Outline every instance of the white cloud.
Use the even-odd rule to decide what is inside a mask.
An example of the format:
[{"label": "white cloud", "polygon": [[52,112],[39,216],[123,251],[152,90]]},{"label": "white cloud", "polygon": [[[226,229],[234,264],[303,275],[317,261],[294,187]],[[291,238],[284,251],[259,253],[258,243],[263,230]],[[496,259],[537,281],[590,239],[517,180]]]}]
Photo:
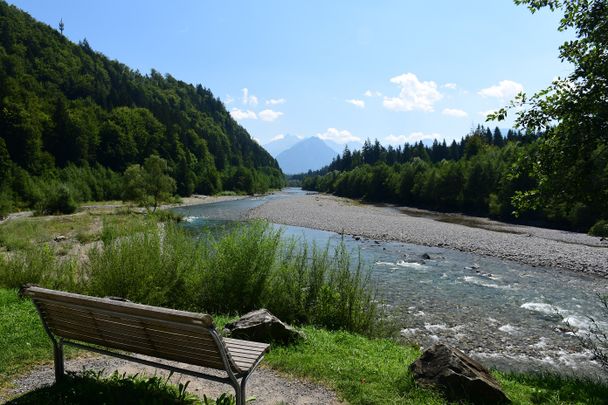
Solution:
[{"label": "white cloud", "polygon": [[261,145],[262,144],[260,139],[255,137],[253,137],[253,140],[259,144]]},{"label": "white cloud", "polygon": [[364,100],[356,99],[348,99],[350,100],[345,100],[346,102],[356,106],[357,107],[361,108],[365,108],[365,102]]},{"label": "white cloud", "polygon": [[406,73],[392,78],[389,80],[400,87],[400,92],[398,97],[384,97],[383,104],[385,108],[395,111],[408,111],[419,110],[427,112],[434,112],[433,104],[444,96],[437,90],[437,84],[433,81],[427,81],[423,82],[419,81],[416,75],[412,73]]},{"label": "white cloud", "polygon": [[455,83],[446,83],[442,86],[445,88],[453,90],[457,88],[457,84]]},{"label": "white cloud", "polygon": [[339,130],[335,128],[329,128],[323,133],[318,133],[316,136],[323,140],[330,140],[337,143],[341,144],[345,144],[349,142],[361,142],[362,139],[354,135],[348,130]]},{"label": "white cloud", "polygon": [[234,102],[234,98],[232,96],[228,95],[227,94],[225,101],[225,105],[228,105]]},{"label": "white cloud", "polygon": [[250,95],[249,92],[248,88],[243,88],[242,91],[243,96],[242,97],[242,103],[245,105],[256,106],[259,102],[257,97],[254,95]]},{"label": "white cloud", "polygon": [[274,121],[284,114],[283,112],[274,111],[270,109],[266,109],[258,113],[261,120],[269,122],[273,122]]},{"label": "white cloud", "polygon": [[448,108],[446,108],[442,110],[442,114],[454,117],[461,118],[465,118],[469,115],[464,110],[458,109]]},{"label": "white cloud", "polygon": [[285,135],[283,134],[277,134],[277,135],[272,138],[271,138],[269,142],[272,142],[280,140],[285,138]]},{"label": "white cloud", "polygon": [[251,110],[242,110],[236,107],[232,109],[230,113],[233,118],[238,121],[248,119],[254,119],[254,120],[258,118],[255,112]]},{"label": "white cloud", "polygon": [[525,89],[522,84],[509,80],[503,80],[497,85],[482,89],[477,93],[483,97],[491,97],[498,98],[503,100],[512,98],[520,92],[521,92]]},{"label": "white cloud", "polygon": [[266,105],[280,105],[286,103],[286,101],[284,98],[281,98],[277,99],[270,99],[266,101]]},{"label": "white cloud", "polygon": [[437,133],[432,133],[414,132],[408,135],[394,135],[392,134],[384,138],[385,143],[393,145],[401,145],[407,143],[413,144],[419,141],[427,139],[432,140],[436,139],[440,139],[443,137]]},{"label": "white cloud", "polygon": [[367,97],[378,97],[382,96],[382,93],[378,91],[367,90],[364,94]]}]

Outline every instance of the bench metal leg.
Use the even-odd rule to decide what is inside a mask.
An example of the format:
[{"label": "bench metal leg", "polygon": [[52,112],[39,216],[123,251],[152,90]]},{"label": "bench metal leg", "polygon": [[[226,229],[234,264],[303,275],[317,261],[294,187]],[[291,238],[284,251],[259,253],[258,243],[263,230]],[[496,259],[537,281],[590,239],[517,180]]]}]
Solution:
[{"label": "bench metal leg", "polygon": [[[246,389],[246,384],[248,375],[244,377],[243,377],[240,384],[239,391],[237,394],[237,405],[245,405],[246,397],[246,393],[245,395]],[[240,403],[239,401],[240,398]]]},{"label": "bench metal leg", "polygon": [[63,341],[59,339],[53,342],[54,350],[54,357],[55,379],[57,383],[63,378],[64,374],[64,364]]}]

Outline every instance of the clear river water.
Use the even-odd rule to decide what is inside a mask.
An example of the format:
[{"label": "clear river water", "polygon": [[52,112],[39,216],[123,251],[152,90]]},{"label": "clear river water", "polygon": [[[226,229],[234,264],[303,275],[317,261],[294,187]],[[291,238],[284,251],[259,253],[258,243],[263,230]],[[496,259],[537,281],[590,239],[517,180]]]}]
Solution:
[{"label": "clear river water", "polygon": [[[505,370],[549,370],[580,375],[598,375],[599,366],[571,331],[573,327],[581,335],[590,330],[590,317],[595,318],[606,331],[608,325],[602,317],[598,293],[607,293],[608,280],[577,273],[549,268],[540,268],[454,250],[396,242],[379,241],[306,228],[281,225],[274,225],[281,228],[285,238],[298,238],[303,242],[334,246],[343,241],[355,257],[360,253],[377,283],[383,300],[397,319],[403,339],[418,343],[425,347],[434,342],[444,342],[459,348],[488,365]],[[272,199],[303,195],[300,189],[287,189],[277,194],[173,209],[186,217],[185,226],[195,229],[241,219],[247,211]]]}]

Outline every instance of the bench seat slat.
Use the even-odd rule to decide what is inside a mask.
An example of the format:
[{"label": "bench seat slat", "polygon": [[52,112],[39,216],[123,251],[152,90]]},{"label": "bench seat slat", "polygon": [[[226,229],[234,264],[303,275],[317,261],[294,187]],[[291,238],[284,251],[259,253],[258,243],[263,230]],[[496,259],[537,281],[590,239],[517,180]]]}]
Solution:
[{"label": "bench seat slat", "polygon": [[234,347],[250,348],[254,349],[267,350],[269,349],[270,345],[265,343],[251,341],[232,338],[224,338],[224,341],[227,346]]},{"label": "bench seat slat", "polygon": [[108,315],[96,312],[92,312],[84,310],[73,310],[70,308],[59,307],[45,303],[41,303],[40,307],[43,312],[50,317],[56,317],[64,319],[71,319],[81,321],[93,321],[103,324],[111,324],[123,326],[127,329],[153,331],[154,333],[163,334],[173,339],[190,341],[190,339],[197,340],[201,339],[212,340],[207,328],[197,328],[195,332],[190,329],[185,330],[173,327],[167,324],[155,322],[145,322],[141,319],[137,320],[121,317],[117,315]]},{"label": "bench seat slat", "polygon": [[182,331],[196,334],[203,330],[209,328],[200,324],[180,322],[175,322],[171,320],[161,319],[148,316],[135,315],[128,313],[124,313],[116,311],[110,311],[100,308],[94,307],[90,307],[86,305],[79,305],[71,303],[54,303],[43,298],[39,299],[35,298],[42,306],[47,305],[49,309],[53,308],[55,311],[70,314],[74,311],[78,311],[90,314],[120,319],[126,322],[143,322],[143,323],[172,329],[181,333]]},{"label": "bench seat slat", "polygon": [[243,358],[233,357],[232,361],[241,369],[243,370],[247,370],[259,359],[253,359]]},{"label": "bench seat slat", "polygon": [[59,336],[63,336],[64,333],[71,333],[72,336],[80,334],[84,337],[96,337],[103,340],[118,342],[124,342],[132,345],[135,347],[139,347],[160,352],[170,352],[186,356],[195,355],[211,358],[221,361],[221,357],[218,352],[217,346],[213,345],[192,347],[187,347],[167,341],[156,341],[143,338],[140,336],[133,336],[115,331],[104,330],[100,332],[94,329],[79,327],[73,324],[61,323],[54,320],[48,323],[52,330]]},{"label": "bench seat slat", "polygon": [[263,354],[263,351],[255,350],[257,351],[248,350],[236,349],[231,347],[227,347],[231,355],[231,356],[236,357],[250,358],[257,359],[262,352]]},{"label": "bench seat slat", "polygon": [[[134,343],[134,339],[141,338],[137,341],[137,345],[131,344],[130,348],[120,347],[123,349],[137,352],[133,347],[146,345],[147,350],[154,350],[158,345],[151,345],[146,339],[149,334],[153,342],[162,346],[161,342],[167,342],[172,337],[159,337],[154,329],[148,329],[148,325],[142,321],[138,322],[138,327],[133,327],[133,320],[120,318],[109,315],[88,312],[84,310],[75,311],[71,308],[54,305],[43,304],[43,308],[51,313],[43,311],[56,326],[59,321],[64,328],[68,326],[71,333],[78,333],[86,326],[92,328],[87,335],[95,335],[103,341],[109,341],[103,337],[121,338],[127,342]],[[248,370],[267,350],[269,345],[262,343],[241,340],[237,339],[224,338],[226,348],[236,368],[242,371]],[[209,356],[216,356],[216,368],[223,368],[220,355],[206,328],[200,328],[197,335],[180,342],[176,341],[172,346],[179,352],[171,354],[185,355],[182,350],[189,349],[193,351],[204,349],[203,345],[206,340],[213,349]],[[127,331],[115,330],[124,326],[136,336],[130,335]],[[76,317],[78,322],[74,324],[70,319],[64,319],[67,317]],[[198,344],[193,347],[191,339],[198,339]],[[104,332],[99,336],[97,327],[101,327]],[[160,325],[149,325],[154,328],[164,328]],[[204,333],[210,338],[204,339]],[[158,351],[156,357],[162,357]],[[131,321],[131,325],[124,324]],[[116,331],[119,335],[111,333]],[[172,329],[167,326],[167,330]],[[70,336],[74,338],[75,334]]]},{"label": "bench seat slat", "polygon": [[69,304],[75,304],[79,306],[85,306],[111,312],[113,310],[130,315],[158,319],[187,324],[200,325],[208,327],[213,325],[213,321],[210,315],[177,310],[140,304],[119,301],[51,290],[38,287],[29,287],[27,293],[31,298],[41,300],[47,300]]},{"label": "bench seat slat", "polygon": [[[162,351],[161,352],[126,343],[127,342],[118,342],[107,339],[103,340],[97,337],[87,336],[84,341],[101,346],[133,353],[141,354],[173,361],[204,367],[225,370],[223,362],[219,361],[219,362],[207,357],[203,358],[191,355],[183,355],[170,352]],[[69,340],[79,341],[83,341],[83,335],[67,331],[62,331],[61,336]]]},{"label": "bench seat slat", "polygon": [[78,335],[83,337],[79,340],[85,341],[90,338],[94,338],[108,342],[106,346],[112,348],[119,348],[112,345],[128,345],[132,348],[128,350],[132,352],[137,352],[138,348],[160,352],[170,352],[179,355],[196,357],[196,356],[213,358],[221,360],[221,357],[217,354],[217,350],[208,350],[188,348],[188,349],[173,345],[167,345],[155,344],[137,339],[134,339],[130,336],[126,336],[109,332],[105,332],[101,334],[85,329],[78,329],[64,325],[54,325],[49,325],[56,334],[61,337],[67,337],[68,333],[70,339],[76,339]]},{"label": "bench seat slat", "polygon": [[261,357],[269,350],[270,345],[262,343],[247,344],[251,342],[238,339],[230,338],[224,338],[223,340],[225,345],[233,360],[240,369],[247,370]]},{"label": "bench seat slat", "polygon": [[63,314],[49,314],[43,311],[44,316],[51,322],[90,328],[95,330],[97,329],[117,332],[129,336],[154,341],[173,343],[182,345],[186,347],[204,347],[206,346],[217,347],[215,342],[207,331],[202,331],[198,336],[187,337],[177,334],[157,330],[152,327],[148,328],[146,325],[138,326],[123,324],[102,319],[78,317],[69,317]]}]

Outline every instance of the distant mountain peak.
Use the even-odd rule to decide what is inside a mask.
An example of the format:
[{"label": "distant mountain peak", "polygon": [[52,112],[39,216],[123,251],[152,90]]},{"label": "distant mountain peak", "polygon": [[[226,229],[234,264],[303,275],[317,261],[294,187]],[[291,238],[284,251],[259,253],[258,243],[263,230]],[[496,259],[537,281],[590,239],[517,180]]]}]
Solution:
[{"label": "distant mountain peak", "polygon": [[294,135],[285,134],[279,137],[276,137],[272,140],[262,145],[266,151],[276,158],[280,153],[290,148],[297,143],[302,139]]},{"label": "distant mountain peak", "polygon": [[314,136],[299,141],[289,148],[278,154],[276,158],[283,172],[287,174],[294,174],[306,172],[310,170],[317,170],[329,164],[337,154],[337,153],[318,137]]}]

